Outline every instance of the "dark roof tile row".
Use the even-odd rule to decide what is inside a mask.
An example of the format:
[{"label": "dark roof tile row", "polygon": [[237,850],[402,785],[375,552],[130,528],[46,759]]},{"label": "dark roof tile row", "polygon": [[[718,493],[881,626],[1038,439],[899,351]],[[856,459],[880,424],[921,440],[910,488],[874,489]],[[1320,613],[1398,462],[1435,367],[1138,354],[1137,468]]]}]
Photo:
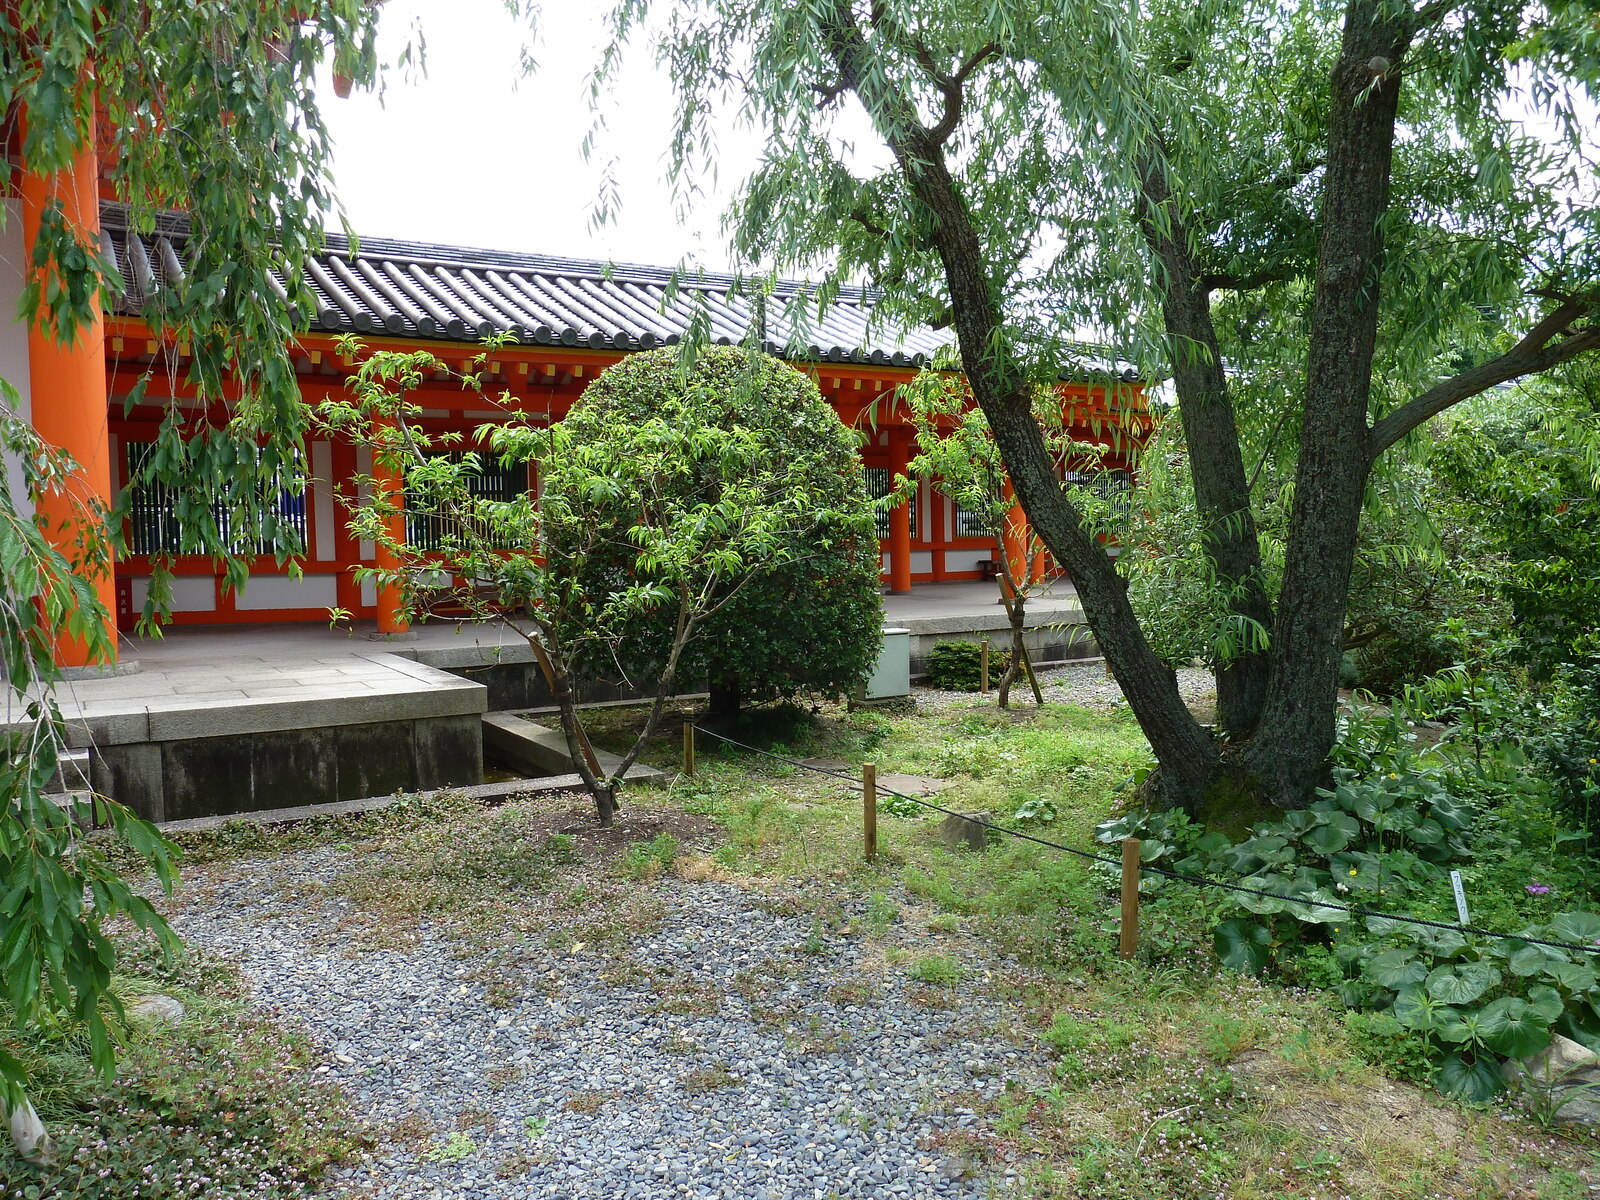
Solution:
[{"label": "dark roof tile row", "polygon": [[[873,319],[873,293],[846,286],[830,304],[818,306],[814,284],[782,280],[764,297],[753,281],[732,275],[364,237],[354,254],[330,248],[309,261],[306,282],[318,305],[309,325],[316,330],[471,342],[509,332],[521,343],[621,350],[647,349],[678,342],[698,323],[717,344],[738,344],[764,315],[761,343],[770,352],[805,361],[917,367],[952,340],[949,333],[925,327],[897,328]],[[162,218],[150,234],[131,229],[124,208],[107,203],[102,210],[103,251],[120,271],[126,291],[115,307],[124,315],[137,315],[152,296],[182,274],[188,230],[182,217]],[[1104,372],[1105,364],[1089,360],[1082,367]],[[283,279],[274,287],[286,296]],[[330,247],[343,241],[330,234]]]}]

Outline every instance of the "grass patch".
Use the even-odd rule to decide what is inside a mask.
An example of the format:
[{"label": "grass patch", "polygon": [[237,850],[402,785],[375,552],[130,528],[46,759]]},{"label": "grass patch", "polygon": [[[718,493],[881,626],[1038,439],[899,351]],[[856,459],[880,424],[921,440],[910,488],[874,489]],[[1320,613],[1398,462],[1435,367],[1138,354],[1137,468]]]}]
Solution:
[{"label": "grass patch", "polygon": [[[666,789],[668,798],[715,816],[728,836],[715,861],[731,874],[783,895],[853,899],[853,932],[880,944],[883,961],[908,976],[907,999],[929,1008],[949,1007],[972,982],[942,938],[978,937],[1032,969],[1008,994],[1034,1018],[1051,1061],[1049,1086],[967,1099],[992,1122],[993,1133],[953,1132],[936,1148],[981,1167],[999,1159],[1021,1165],[1031,1200],[1263,1200],[1316,1196],[1403,1200],[1567,1197],[1590,1157],[1582,1141],[1551,1136],[1516,1115],[1461,1108],[1405,1081],[1397,1045],[1320,994],[1264,985],[1220,969],[1211,950],[1204,904],[1164,906],[1161,928],[1145,928],[1140,959],[1128,963],[1115,957],[1115,872],[1015,839],[1000,838],[982,853],[951,854],[932,837],[937,818],[880,814],[878,863],[861,861],[859,794],[839,781],[702,740],[697,776]],[[802,719],[785,712],[766,733],[752,716],[739,739],[795,757],[824,757],[950,781],[937,800],[945,807],[994,812],[997,822],[1070,845],[1092,847],[1093,827],[1124,803],[1124,785],[1148,752],[1130,716],[1059,705],[1001,713],[985,700],[972,705],[901,717],[831,710]],[[864,1002],[865,988],[836,987],[833,1002]],[[802,1030],[790,1029],[794,1051],[815,1049]]]},{"label": "grass patch", "polygon": [[907,970],[907,976],[919,982],[936,986],[951,987],[962,982],[966,977],[966,972],[961,963],[949,955],[937,954],[917,960]]}]

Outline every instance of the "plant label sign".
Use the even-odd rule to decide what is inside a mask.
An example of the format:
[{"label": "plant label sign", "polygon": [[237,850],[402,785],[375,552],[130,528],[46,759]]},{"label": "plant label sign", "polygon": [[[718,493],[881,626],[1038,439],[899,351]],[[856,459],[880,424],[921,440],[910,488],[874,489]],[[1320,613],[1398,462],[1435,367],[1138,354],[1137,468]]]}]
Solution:
[{"label": "plant label sign", "polygon": [[1449,873],[1460,924],[1464,926],[1470,924],[1462,879],[1459,870],[1453,870]]}]

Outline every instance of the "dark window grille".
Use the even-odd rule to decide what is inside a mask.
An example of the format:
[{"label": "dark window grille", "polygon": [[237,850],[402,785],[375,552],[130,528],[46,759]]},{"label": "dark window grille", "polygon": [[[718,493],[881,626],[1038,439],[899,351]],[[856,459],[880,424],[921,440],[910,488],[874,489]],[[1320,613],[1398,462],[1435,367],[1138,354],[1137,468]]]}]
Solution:
[{"label": "dark window grille", "polygon": [[1129,507],[1132,484],[1131,472],[1121,469],[1093,472],[1068,470],[1064,472],[1063,481],[1067,486],[1079,486],[1089,488],[1099,497],[1110,502],[1114,511],[1120,515],[1126,515]]},{"label": "dark window grille", "polygon": [[993,534],[986,524],[982,514],[962,507],[958,502],[952,501],[953,518],[952,523],[953,527],[952,536],[956,538],[992,538]]},{"label": "dark window grille", "polygon": [[[463,474],[462,482],[473,499],[493,502],[511,502],[528,493],[526,465],[518,463],[503,467],[493,456],[477,454],[476,469]],[[405,497],[406,537],[411,546],[426,550],[438,550],[458,526],[453,518],[430,510],[428,504],[408,486]],[[491,537],[486,529],[473,531],[496,548],[509,548],[508,540]],[[468,452],[454,451],[429,456],[458,462],[463,460]]]},{"label": "dark window grille", "polygon": [[[865,467],[864,474],[869,496],[876,501],[890,495],[892,474],[889,469],[878,467]],[[889,538],[890,513],[888,509],[880,509],[875,512],[877,535],[881,540]],[[916,493],[909,499],[910,519],[910,534],[913,541],[917,535],[917,512]]]},{"label": "dark window grille", "polygon": [[[125,451],[126,477],[130,482],[126,496],[128,553],[135,555],[202,553],[193,537],[188,537],[177,515],[179,490],[160,482],[139,478],[154,448],[154,443],[129,442]],[[303,471],[299,471],[298,487],[292,490],[280,471],[279,485],[272,513],[281,531],[293,531],[294,539],[284,532],[253,535],[234,532],[230,497],[225,493],[211,502],[210,509],[221,539],[234,553],[267,555],[296,548],[304,549],[308,543],[308,516]]]}]

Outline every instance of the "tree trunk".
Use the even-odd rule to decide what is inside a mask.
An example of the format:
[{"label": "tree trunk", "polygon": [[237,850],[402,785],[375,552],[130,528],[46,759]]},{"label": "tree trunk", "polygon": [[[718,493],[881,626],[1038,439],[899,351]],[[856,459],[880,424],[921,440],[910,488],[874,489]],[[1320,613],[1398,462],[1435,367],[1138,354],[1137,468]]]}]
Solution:
[{"label": "tree trunk", "polygon": [[579,717],[571,677],[558,645],[553,649],[545,645],[540,636],[518,629],[529,643],[555,702],[571,760],[595,802],[600,826],[607,829],[613,825],[616,808],[616,781],[610,778],[600,763]]},{"label": "tree trunk", "polygon": [[999,707],[1008,708],[1010,689],[1018,679],[1026,678],[1033,687],[1036,700],[1042,704],[1037,683],[1028,664],[1025,642],[1025,614],[1026,594],[1019,590],[1014,590],[1010,596],[1005,595],[1006,585],[1002,582],[1002,600],[1005,605],[1011,632],[1010,645],[1010,660],[1000,682],[997,701]]},{"label": "tree trunk", "polygon": [[1038,536],[1073,579],[1086,616],[1141,727],[1161,763],[1160,798],[1167,804],[1198,810],[1215,779],[1220,761],[1215,745],[1184,705],[1173,677],[1148,644],[1114,564],[1058,484],[1047,445],[1032,412],[1032,386],[1012,348],[979,239],[963,197],[949,173],[942,141],[923,125],[915,107],[878,66],[858,27],[851,0],[834,0],[824,22],[841,79],[857,95],[893,154],[924,217],[945,275],[963,367],[974,397],[985,413],[1019,499]]},{"label": "tree trunk", "polygon": [[738,678],[730,676],[714,676],[709,683],[708,711],[713,715],[720,718],[728,718],[735,717],[740,713],[742,705],[742,692]]},{"label": "tree trunk", "polygon": [[[1263,580],[1259,546],[1236,422],[1211,309],[1210,293],[1191,254],[1184,215],[1173,201],[1159,140],[1140,156],[1139,220],[1147,241],[1160,266],[1164,324],[1201,527],[1203,550],[1227,593],[1232,613],[1269,631],[1273,612]],[[1216,670],[1218,725],[1232,738],[1249,737],[1261,720],[1271,664],[1267,651],[1246,649]]]},{"label": "tree trunk", "polygon": [[1326,761],[1334,742],[1342,638],[1353,559],[1370,460],[1367,415],[1378,322],[1379,274],[1382,264],[1381,218],[1388,208],[1401,63],[1413,33],[1381,0],[1353,0],[1347,10],[1342,49],[1332,77],[1329,144],[1307,366],[1307,390],[1265,718],[1244,759],[1273,802],[1290,807],[1307,803],[1326,774]]}]

